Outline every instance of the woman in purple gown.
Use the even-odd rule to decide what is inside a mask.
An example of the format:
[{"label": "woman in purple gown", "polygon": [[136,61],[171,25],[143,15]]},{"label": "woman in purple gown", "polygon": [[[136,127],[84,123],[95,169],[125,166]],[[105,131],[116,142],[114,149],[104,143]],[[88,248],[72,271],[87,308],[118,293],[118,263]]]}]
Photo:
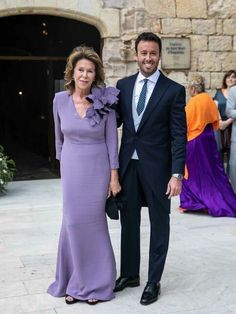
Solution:
[{"label": "woman in purple gown", "polygon": [[188,137],[187,147],[186,162],[187,174],[185,179],[183,179],[182,191],[180,195],[180,209],[182,212],[189,211],[206,211],[211,215],[215,217],[236,217],[236,195],[233,190],[225,173],[220,155],[218,151],[214,135],[214,131],[219,127],[219,116],[217,108],[213,100],[205,91],[203,77],[196,77],[189,85],[189,93],[191,97],[186,106],[187,130],[187,139]]},{"label": "woman in purple gown", "polygon": [[105,211],[106,198],[111,194],[115,195],[121,190],[118,179],[118,153],[116,115],[112,107],[116,102],[119,91],[112,87],[105,88],[103,67],[100,59],[93,49],[86,47],[79,47],[74,49],[68,58],[65,73],[65,84],[67,91],[60,92],[55,95],[53,106],[54,112],[56,151],[56,157],[60,162],[60,166],[63,194],[63,218],[59,242],[55,282],[48,287],[48,293],[56,297],[65,297],[66,304],[71,304],[80,300],[85,301],[89,304],[95,304],[99,301],[111,300],[114,296],[113,291],[116,275],[116,270],[114,256],[109,235]]}]

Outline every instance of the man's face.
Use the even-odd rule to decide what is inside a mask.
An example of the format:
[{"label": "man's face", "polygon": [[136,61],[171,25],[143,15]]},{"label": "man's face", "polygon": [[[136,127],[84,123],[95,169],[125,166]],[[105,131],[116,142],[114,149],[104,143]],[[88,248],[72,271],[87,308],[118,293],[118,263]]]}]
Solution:
[{"label": "man's face", "polygon": [[156,70],[158,66],[160,58],[160,51],[159,46],[156,42],[152,41],[140,41],[137,47],[136,60],[137,61],[140,68],[141,73],[146,77],[148,77],[153,74]]}]

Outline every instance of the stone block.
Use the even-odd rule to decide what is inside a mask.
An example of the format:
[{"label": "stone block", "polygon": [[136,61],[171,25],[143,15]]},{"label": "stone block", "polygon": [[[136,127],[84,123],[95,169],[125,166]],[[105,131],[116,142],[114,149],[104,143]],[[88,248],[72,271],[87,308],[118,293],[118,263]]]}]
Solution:
[{"label": "stone block", "polygon": [[180,34],[182,35],[191,33],[191,23],[190,19],[177,19],[167,18],[162,20],[162,33],[165,34]]},{"label": "stone block", "polygon": [[168,79],[169,78],[174,81],[179,83],[180,84],[184,86],[186,86],[187,81],[186,74],[183,72],[172,71],[172,73],[171,71],[168,75]]},{"label": "stone block", "polygon": [[226,19],[225,21],[224,19],[223,26],[223,34],[230,35],[235,35],[236,33],[236,19]]},{"label": "stone block", "polygon": [[113,62],[122,61],[121,51],[121,47],[123,46],[122,42],[120,39],[110,38],[106,38],[104,39],[103,56],[103,62],[109,62],[107,63]]},{"label": "stone block", "polygon": [[[0,1],[1,2],[0,9],[2,5],[4,5],[6,9],[13,8],[19,8],[31,7],[35,6],[35,0],[18,0],[14,1],[10,0],[6,0],[4,1]],[[52,6],[56,6],[56,0],[47,1],[50,3],[46,4],[45,2],[46,2],[45,0],[41,2],[43,2],[43,6],[49,7]]]},{"label": "stone block", "polygon": [[158,34],[161,32],[161,24],[160,19],[156,19],[158,18],[154,15],[150,15],[144,10],[139,10],[135,12],[135,29],[136,33],[139,33],[147,31],[151,31]]},{"label": "stone block", "polygon": [[210,19],[206,20],[202,19],[193,19],[192,22],[192,30],[193,34],[207,35],[214,34],[215,34],[216,30],[216,24],[214,19]]},{"label": "stone block", "polygon": [[130,33],[130,32],[135,33],[135,10],[131,10],[125,9],[121,11],[121,34]]},{"label": "stone block", "polygon": [[110,77],[106,79],[106,82],[107,86],[114,86],[115,88],[116,85],[118,80],[122,78],[121,77],[115,76],[111,77]]},{"label": "stone block", "polygon": [[[103,10],[105,9],[100,9],[100,12],[95,12],[94,18],[99,19],[99,24],[101,24],[101,20],[102,21],[104,25],[104,29],[102,29],[102,37],[119,37],[120,35],[120,17],[119,10],[115,9],[109,9]],[[96,26],[93,21],[91,24]]]},{"label": "stone block", "polygon": [[206,0],[194,0],[188,1],[190,0],[176,0],[177,12],[177,17],[184,18],[207,18],[207,5]]},{"label": "stone block", "polygon": [[222,82],[224,74],[223,72],[212,72],[211,75],[211,86],[210,84],[211,89],[218,89],[222,87]]},{"label": "stone block", "polygon": [[193,71],[197,71],[198,69],[198,65],[199,51],[191,51],[191,70]]},{"label": "stone block", "polygon": [[208,52],[201,52],[199,53],[198,68],[199,71],[221,71],[221,64],[219,54],[218,56],[216,52],[212,52],[206,51]]},{"label": "stone block", "polygon": [[224,71],[228,71],[236,68],[236,52],[226,52],[228,53],[223,53],[221,54],[222,66],[222,70]]},{"label": "stone block", "polygon": [[141,33],[141,32],[146,31],[150,29],[151,21],[152,20],[150,16],[149,16],[145,10],[139,10],[135,12],[135,28],[136,32]]},{"label": "stone block", "polygon": [[[121,9],[125,7],[127,7],[127,1],[125,0],[105,0],[101,1],[103,2],[103,7],[108,8],[117,8]],[[131,0],[130,2],[132,3],[133,1]]]},{"label": "stone block", "polygon": [[[99,16],[100,12],[101,8],[102,9],[101,5],[101,1],[97,0],[88,0],[90,1],[83,0],[79,0],[81,1],[77,1],[77,10],[78,12],[82,12],[86,13],[90,15],[97,16]],[[65,6],[66,5],[66,1],[64,1]],[[110,10],[109,8],[106,10]],[[103,9],[103,11],[107,11],[105,10]]]},{"label": "stone block", "polygon": [[204,51],[208,50],[208,37],[205,35],[192,35],[190,36],[191,44],[191,51]]},{"label": "stone block", "polygon": [[[34,6],[37,7],[52,7],[57,8],[57,0],[34,0]],[[16,2],[15,0],[15,3],[19,2],[23,2],[21,0],[17,0]]]},{"label": "stone block", "polygon": [[153,20],[150,26],[150,31],[151,31],[158,35],[159,34],[161,33],[161,28],[162,30],[161,24],[161,20],[159,19],[155,19],[157,18],[153,19]]},{"label": "stone block", "polygon": [[113,70],[115,75],[120,77],[122,78],[126,76],[126,64],[122,63],[118,64],[113,65]]},{"label": "stone block", "polygon": [[121,55],[124,61],[128,62],[132,61],[131,62],[135,60],[135,51],[134,49],[123,47],[125,48],[121,48]]},{"label": "stone block", "polygon": [[8,8],[6,1],[0,1],[0,10],[3,10]]},{"label": "stone block", "polygon": [[103,7],[108,8],[117,8],[121,9],[129,7],[141,8],[145,6],[144,5],[143,0],[103,0]]},{"label": "stone block", "polygon": [[225,18],[236,17],[236,9],[235,0],[224,0],[226,1],[218,0],[207,0],[208,4],[208,14],[210,17],[221,18]]},{"label": "stone block", "polygon": [[232,37],[230,36],[209,36],[209,50],[212,51],[231,51],[232,49]]},{"label": "stone block", "polygon": [[216,34],[219,35],[223,34],[223,20],[221,19],[217,19],[216,22]]},{"label": "stone block", "polygon": [[105,78],[107,79],[112,76],[113,76],[113,69],[112,64],[107,62],[103,62],[105,74]]},{"label": "stone block", "polygon": [[126,65],[126,76],[132,75],[133,74],[137,72],[138,72],[139,68],[137,62],[135,61],[131,62],[128,62]]},{"label": "stone block", "polygon": [[153,14],[158,17],[162,18],[169,17],[175,17],[176,15],[175,4],[175,0],[164,0],[166,1],[160,0],[144,0],[145,6],[146,9],[149,14]]}]

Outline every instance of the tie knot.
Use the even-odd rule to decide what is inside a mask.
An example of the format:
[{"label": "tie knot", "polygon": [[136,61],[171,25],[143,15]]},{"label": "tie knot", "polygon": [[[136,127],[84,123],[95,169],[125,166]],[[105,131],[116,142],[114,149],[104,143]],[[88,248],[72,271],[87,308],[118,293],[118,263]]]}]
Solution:
[{"label": "tie knot", "polygon": [[148,80],[147,78],[142,81],[144,81],[144,85],[147,84]]}]

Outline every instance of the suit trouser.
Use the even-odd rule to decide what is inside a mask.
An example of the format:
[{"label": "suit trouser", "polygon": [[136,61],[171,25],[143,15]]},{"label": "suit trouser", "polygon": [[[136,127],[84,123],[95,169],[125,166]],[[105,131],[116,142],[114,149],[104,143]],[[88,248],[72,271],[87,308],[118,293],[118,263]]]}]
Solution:
[{"label": "suit trouser", "polygon": [[142,172],[139,161],[131,160],[122,183],[122,191],[127,200],[127,208],[121,212],[121,277],[137,276],[139,275],[140,267],[140,227],[142,200],[144,196],[148,205],[150,224],[150,236],[149,259],[148,282],[156,283],[160,281],[163,272],[169,244],[169,208],[166,208],[166,202],[161,202],[149,187]]}]

